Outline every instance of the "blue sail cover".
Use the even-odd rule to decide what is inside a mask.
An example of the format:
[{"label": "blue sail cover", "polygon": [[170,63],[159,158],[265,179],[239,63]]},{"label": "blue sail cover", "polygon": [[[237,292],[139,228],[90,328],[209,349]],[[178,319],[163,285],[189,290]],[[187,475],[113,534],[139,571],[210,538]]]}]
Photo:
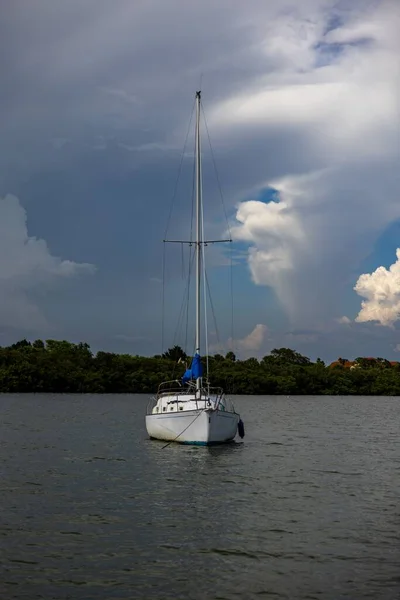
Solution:
[{"label": "blue sail cover", "polygon": [[203,369],[200,354],[196,353],[193,358],[190,368],[186,370],[182,378],[182,383],[186,383],[194,378],[195,380],[203,375]]}]

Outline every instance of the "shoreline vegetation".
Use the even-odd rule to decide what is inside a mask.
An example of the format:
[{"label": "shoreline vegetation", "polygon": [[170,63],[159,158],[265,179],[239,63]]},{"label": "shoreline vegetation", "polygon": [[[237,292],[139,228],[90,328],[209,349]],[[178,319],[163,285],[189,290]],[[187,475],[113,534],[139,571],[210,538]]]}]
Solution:
[{"label": "shoreline vegetation", "polygon": [[[88,344],[53,340],[29,342],[25,339],[7,347],[0,347],[0,393],[156,393],[160,382],[181,378],[186,366],[191,360],[178,345],[160,355],[145,357],[99,351],[94,355]],[[209,357],[209,368],[211,385],[224,387],[226,393],[252,395],[369,395],[392,396],[400,395],[400,363],[390,362],[382,358],[358,358],[351,362],[340,358],[329,366],[319,359],[315,362],[295,351],[288,348],[279,348],[259,360],[254,358],[239,361],[232,351],[223,356],[219,353]]]}]

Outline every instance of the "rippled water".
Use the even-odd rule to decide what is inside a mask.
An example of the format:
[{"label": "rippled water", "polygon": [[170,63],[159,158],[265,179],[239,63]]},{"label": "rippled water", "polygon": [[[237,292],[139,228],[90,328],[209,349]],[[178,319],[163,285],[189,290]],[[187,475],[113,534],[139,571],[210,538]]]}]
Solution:
[{"label": "rippled water", "polygon": [[4,395],[0,397],[1,416],[0,593],[1,600],[43,598],[89,600],[122,598],[149,599],[221,600],[275,598],[306,599],[398,599],[400,594],[400,444],[400,398],[239,397],[236,402],[246,426],[245,442],[221,447],[203,448],[164,444],[146,439],[144,417],[147,400],[146,396],[78,396]]}]

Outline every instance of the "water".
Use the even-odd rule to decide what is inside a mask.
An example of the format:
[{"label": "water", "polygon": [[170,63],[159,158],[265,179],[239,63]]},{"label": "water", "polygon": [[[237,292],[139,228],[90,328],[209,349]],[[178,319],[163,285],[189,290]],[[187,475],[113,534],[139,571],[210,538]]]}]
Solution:
[{"label": "water", "polygon": [[400,448],[399,444],[400,398],[241,397],[236,400],[246,426],[245,442],[222,447],[204,448],[171,445],[164,449],[162,443],[147,440],[144,425],[146,396],[78,396],[0,395],[1,416],[0,600],[42,599],[109,600],[114,598],[207,600],[262,599],[399,599],[400,590]]}]

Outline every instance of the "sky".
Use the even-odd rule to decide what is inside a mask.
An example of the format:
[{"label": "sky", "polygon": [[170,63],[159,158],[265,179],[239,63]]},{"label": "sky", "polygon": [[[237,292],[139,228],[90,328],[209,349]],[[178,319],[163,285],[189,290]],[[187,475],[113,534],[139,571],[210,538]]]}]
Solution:
[{"label": "sky", "polygon": [[[183,0],[95,0],[59,2],[52,0],[16,0],[1,6],[0,28],[2,90],[0,101],[0,346],[22,339],[64,339],[89,342],[91,349],[152,355],[186,339],[185,328],[177,326],[185,286],[182,271],[188,265],[188,251],[169,247],[165,251],[164,319],[162,305],[163,241],[181,160],[183,165],[167,233],[185,239],[190,231],[193,155],[192,135],[182,156],[196,90],[201,87],[212,151],[203,127],[205,235],[223,237],[231,230],[232,245],[207,248],[207,268],[217,325],[210,321],[208,340],[211,351],[234,349],[241,358],[266,356],[272,348],[284,346],[329,361],[340,357],[377,356],[400,360],[400,4],[397,0],[229,0],[190,2]],[[230,287],[233,280],[234,325],[232,330]],[[224,194],[221,204],[218,179]]]}]

